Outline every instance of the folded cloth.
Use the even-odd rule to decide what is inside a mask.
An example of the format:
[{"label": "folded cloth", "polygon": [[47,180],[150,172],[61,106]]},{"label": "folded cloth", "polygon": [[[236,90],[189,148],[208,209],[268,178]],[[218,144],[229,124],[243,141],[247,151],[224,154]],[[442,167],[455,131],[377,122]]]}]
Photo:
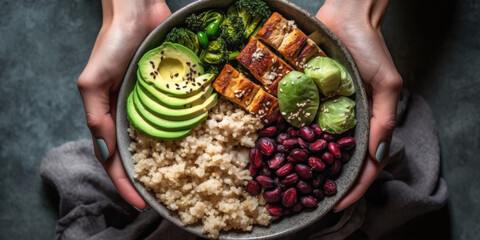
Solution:
[{"label": "folded cloth", "polygon": [[[365,196],[355,204],[340,212],[331,212],[324,218],[311,226],[283,239],[343,239],[358,233],[366,239],[376,239],[415,217],[440,208],[446,203],[447,189],[445,181],[440,178],[440,152],[438,138],[432,113],[427,103],[419,96],[403,91],[402,98],[398,104],[397,123],[391,144],[389,164],[379,175]],[[41,165],[41,175],[45,182],[53,187],[59,195],[60,202],[59,211],[60,216],[56,228],[56,239],[186,239],[197,239],[194,235],[180,229],[162,218],[152,210],[139,213],[121,199],[101,165],[95,158],[91,141],[78,141],[68,143],[48,153]]]}]

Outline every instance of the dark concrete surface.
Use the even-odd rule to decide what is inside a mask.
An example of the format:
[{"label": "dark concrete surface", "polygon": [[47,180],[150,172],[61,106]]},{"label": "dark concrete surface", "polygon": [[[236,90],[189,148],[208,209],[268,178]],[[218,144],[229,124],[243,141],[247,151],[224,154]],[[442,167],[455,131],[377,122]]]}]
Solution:
[{"label": "dark concrete surface", "polygon": [[[57,215],[56,198],[42,182],[39,173],[40,162],[47,151],[66,142],[89,138],[89,133],[86,127],[82,103],[76,87],[76,80],[86,63],[101,23],[101,6],[98,0],[61,1],[57,0],[0,0],[0,134],[0,162],[0,239],[53,239]],[[442,210],[417,218],[398,231],[392,233],[385,239],[402,239],[402,230],[414,230],[418,232],[412,239],[480,239],[480,168],[480,26],[480,3],[474,0],[438,1],[392,0],[384,24],[385,39],[407,88],[422,95],[431,105],[436,119],[442,150],[442,173],[449,186],[449,202]],[[314,14],[324,1],[291,0]],[[173,12],[189,1],[167,1]]]}]

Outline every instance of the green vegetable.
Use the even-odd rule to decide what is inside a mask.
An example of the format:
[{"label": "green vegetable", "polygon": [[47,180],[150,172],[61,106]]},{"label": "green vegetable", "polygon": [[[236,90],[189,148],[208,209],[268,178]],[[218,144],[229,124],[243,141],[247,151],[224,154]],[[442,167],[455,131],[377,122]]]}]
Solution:
[{"label": "green vegetable", "polygon": [[198,41],[203,48],[207,47],[209,45],[209,41],[207,36],[204,32],[200,31],[197,34]]},{"label": "green vegetable", "polygon": [[221,38],[217,38],[219,39],[212,41],[209,43],[207,48],[203,49],[200,55],[200,60],[201,60],[209,64],[219,64],[224,63],[228,60],[229,54],[225,47],[225,43]]},{"label": "green vegetable", "polygon": [[341,70],[334,60],[330,58],[326,57],[315,57],[308,61],[305,68],[305,74],[313,80],[323,95],[328,96],[335,95],[336,91],[339,87],[341,79]]},{"label": "green vegetable", "polygon": [[220,27],[220,37],[224,39],[228,49],[235,50],[241,50],[243,47],[245,38],[244,31],[244,25],[241,17],[235,15],[233,16],[228,16],[222,23]]},{"label": "green vegetable", "polygon": [[218,34],[219,30],[219,24],[215,22],[214,22],[212,23],[211,23],[207,26],[206,31],[207,36],[211,39],[212,39]]},{"label": "green vegetable", "polygon": [[280,111],[283,117],[291,124],[296,127],[304,126],[310,124],[315,118],[319,104],[319,95],[318,90],[313,81],[304,74],[297,71],[292,71],[285,76],[279,83],[277,92]]},{"label": "green vegetable", "polygon": [[165,41],[166,42],[177,43],[184,46],[188,48],[193,52],[198,55],[200,47],[199,46],[199,39],[198,39],[196,34],[193,32],[185,28],[173,28],[167,35]]},{"label": "green vegetable", "polygon": [[320,106],[318,114],[317,123],[323,131],[334,134],[339,134],[344,132],[352,128],[356,125],[355,112],[355,102],[349,98],[342,96],[323,102]]},{"label": "green vegetable", "polygon": [[209,64],[206,69],[205,73],[209,73],[215,75],[213,76],[217,76],[221,71],[224,65],[222,64]]},{"label": "green vegetable", "polygon": [[249,38],[259,25],[261,26],[266,19],[271,15],[271,10],[265,2],[261,0],[238,0],[233,4],[231,5],[227,11],[227,16],[234,16],[236,15],[242,17],[243,22],[244,26],[244,32],[245,38]]},{"label": "green vegetable", "polygon": [[201,31],[205,31],[205,30],[211,23],[215,23],[220,24],[223,20],[224,16],[219,12],[213,10],[209,10],[198,14],[193,14],[189,16],[185,19],[185,22],[187,26],[187,28],[195,32]]},{"label": "green vegetable", "polygon": [[339,88],[336,92],[340,95],[346,96],[350,96],[354,94],[355,92],[355,88],[352,77],[351,76],[348,72],[346,68],[337,61],[335,59],[334,61],[340,69],[341,73],[341,79]]}]

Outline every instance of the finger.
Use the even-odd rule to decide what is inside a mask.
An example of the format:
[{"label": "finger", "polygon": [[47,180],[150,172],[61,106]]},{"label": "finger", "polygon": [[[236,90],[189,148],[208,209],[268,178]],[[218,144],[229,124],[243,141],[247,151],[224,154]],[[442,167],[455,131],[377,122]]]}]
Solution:
[{"label": "finger", "polygon": [[386,160],[388,157],[390,142],[395,127],[396,111],[399,91],[401,86],[401,79],[400,81],[396,78],[386,78],[381,80],[374,86],[372,86],[372,116],[370,120],[369,147],[369,156],[383,166],[386,164]]},{"label": "finger", "polygon": [[381,169],[379,165],[374,162],[376,161],[368,157],[367,157],[361,171],[359,176],[355,182],[353,186],[334,208],[335,211],[339,211],[344,209],[359,200],[363,196],[370,186],[375,179]]},{"label": "finger", "polygon": [[116,142],[115,124],[112,115],[112,111],[110,99],[110,92],[108,84],[112,81],[105,81],[100,78],[102,77],[88,75],[88,69],[79,78],[78,83],[78,87],[83,99],[86,116],[87,125],[89,128],[94,139],[95,151],[96,155],[99,160],[105,161],[112,156],[115,150]]},{"label": "finger", "polygon": [[108,174],[120,195],[120,196],[130,204],[140,209],[148,208],[148,206],[141,196],[140,196],[136,190],[128,177],[122,164],[120,156],[118,151],[116,151],[112,157],[108,162],[104,163],[104,166]]},{"label": "finger", "polygon": [[375,29],[380,30],[383,22],[384,16],[385,18],[387,8],[389,3],[389,0],[382,0],[380,1],[374,1],[370,14],[370,21],[372,25]]}]

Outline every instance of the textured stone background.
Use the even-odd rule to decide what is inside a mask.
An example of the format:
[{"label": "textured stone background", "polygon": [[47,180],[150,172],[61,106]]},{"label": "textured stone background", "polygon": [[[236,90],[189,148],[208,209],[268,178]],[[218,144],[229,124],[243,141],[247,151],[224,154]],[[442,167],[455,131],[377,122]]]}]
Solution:
[{"label": "textured stone background", "polygon": [[[42,182],[39,175],[40,161],[47,151],[66,142],[89,138],[89,133],[86,127],[82,103],[76,87],[76,80],[86,63],[101,23],[101,8],[99,0],[73,0],[69,1],[51,0],[0,0],[0,134],[0,162],[0,239],[52,239],[57,216],[56,198]],[[442,149],[442,173],[448,183],[450,194],[448,205],[440,211],[423,216],[405,225],[404,229],[418,230],[417,238],[432,239],[432,234],[437,239],[480,239],[480,179],[477,173],[480,169],[480,96],[480,3],[475,0],[442,1],[432,0],[392,0],[384,24],[385,39],[407,88],[422,95],[431,105],[436,118]],[[314,14],[324,1],[291,0]],[[173,12],[190,1],[185,0],[179,1],[167,1]],[[389,239],[399,236],[400,232],[390,234]]]}]

